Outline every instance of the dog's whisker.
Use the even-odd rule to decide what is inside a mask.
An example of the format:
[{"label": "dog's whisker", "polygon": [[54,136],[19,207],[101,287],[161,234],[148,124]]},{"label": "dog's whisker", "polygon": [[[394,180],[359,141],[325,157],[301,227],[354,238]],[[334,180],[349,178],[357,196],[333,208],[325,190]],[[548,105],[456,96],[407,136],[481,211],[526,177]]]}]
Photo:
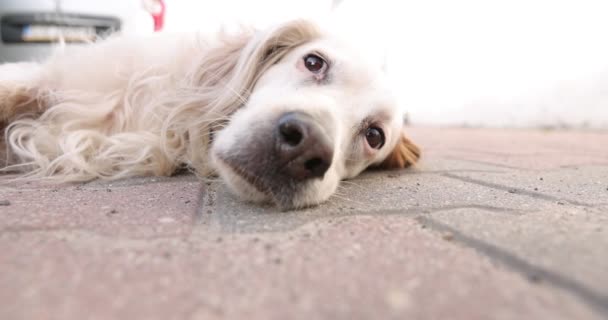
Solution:
[{"label": "dog's whisker", "polygon": [[[342,179],[341,184],[346,184],[360,188],[365,188],[362,185],[352,181],[347,180],[343,180]],[[342,187],[344,186],[340,186],[338,187]]]},{"label": "dog's whisker", "polygon": [[360,205],[364,205],[365,204],[359,201],[354,200],[343,195],[334,194],[329,198],[335,198],[346,202],[349,203]]}]

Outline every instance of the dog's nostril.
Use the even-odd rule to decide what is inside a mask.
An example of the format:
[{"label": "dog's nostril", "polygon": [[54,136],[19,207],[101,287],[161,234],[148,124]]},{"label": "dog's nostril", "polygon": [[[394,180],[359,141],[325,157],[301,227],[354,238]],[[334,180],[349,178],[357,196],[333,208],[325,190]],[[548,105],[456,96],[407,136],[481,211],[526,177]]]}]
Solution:
[{"label": "dog's nostril", "polygon": [[283,141],[289,145],[293,147],[299,145],[303,139],[303,129],[300,125],[293,121],[285,121],[279,125],[279,131]]},{"label": "dog's nostril", "polygon": [[317,157],[306,161],[304,164],[305,168],[310,172],[312,177],[322,177],[328,169],[330,165],[330,164],[325,161],[322,159]]},{"label": "dog's nostril", "polygon": [[309,115],[305,113],[295,112],[283,114],[279,119],[274,133],[276,141],[276,160],[280,170],[296,181],[302,181],[314,178],[323,178],[332,163],[333,151],[330,141],[324,132],[323,127],[319,124]]}]

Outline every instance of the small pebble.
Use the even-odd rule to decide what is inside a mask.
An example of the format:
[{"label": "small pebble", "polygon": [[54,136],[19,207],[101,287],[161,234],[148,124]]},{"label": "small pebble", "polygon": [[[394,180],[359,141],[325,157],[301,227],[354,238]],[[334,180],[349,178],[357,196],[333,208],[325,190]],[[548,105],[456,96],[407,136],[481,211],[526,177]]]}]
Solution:
[{"label": "small pebble", "polygon": [[119,212],[115,209],[112,209],[110,212],[110,214],[116,214]]},{"label": "small pebble", "polygon": [[449,232],[445,232],[447,233],[442,234],[442,238],[447,241],[451,241],[455,238],[454,237],[453,233]]},{"label": "small pebble", "polygon": [[538,283],[542,280],[540,276],[536,274],[533,274],[529,275],[529,280],[534,283]]},{"label": "small pebble", "polygon": [[393,290],[391,290],[391,291],[387,293],[386,298],[385,296],[386,301],[391,308],[392,309],[396,311],[401,311],[407,309],[411,304],[411,302],[407,294],[407,293],[399,291]]},{"label": "small pebble", "polygon": [[157,220],[161,223],[174,223],[176,220],[174,218],[168,217],[163,217]]},{"label": "small pebble", "polygon": [[0,200],[0,206],[9,206],[11,204],[10,201],[6,200]]}]

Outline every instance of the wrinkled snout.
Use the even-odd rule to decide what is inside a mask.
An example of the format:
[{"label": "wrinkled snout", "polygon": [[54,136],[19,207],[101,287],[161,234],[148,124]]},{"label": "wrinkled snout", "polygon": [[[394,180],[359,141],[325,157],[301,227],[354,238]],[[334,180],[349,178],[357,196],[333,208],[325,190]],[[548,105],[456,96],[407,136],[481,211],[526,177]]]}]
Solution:
[{"label": "wrinkled snout", "polygon": [[278,167],[283,169],[285,174],[297,181],[323,177],[331,165],[333,158],[334,151],[330,140],[324,130],[310,115],[300,112],[290,112],[282,115],[277,122],[275,133],[275,144],[276,159],[279,163]]}]

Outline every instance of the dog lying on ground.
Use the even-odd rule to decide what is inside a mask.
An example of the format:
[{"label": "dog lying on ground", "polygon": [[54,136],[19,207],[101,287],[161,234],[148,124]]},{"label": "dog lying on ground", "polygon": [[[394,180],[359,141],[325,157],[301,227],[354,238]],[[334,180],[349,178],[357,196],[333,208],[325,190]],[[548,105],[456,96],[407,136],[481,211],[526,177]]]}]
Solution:
[{"label": "dog lying on ground", "polygon": [[262,31],[246,31],[240,34],[219,34],[213,37],[194,35],[173,36],[159,35],[149,38],[117,37],[82,47],[70,48],[58,53],[42,64],[28,63],[0,65],[0,125],[3,129],[5,171],[22,171],[23,178],[48,179],[62,182],[150,175],[166,176],[186,167],[202,177],[217,172],[232,190],[242,198],[254,201],[271,201],[283,209],[299,208],[324,202],[336,191],[340,180],[354,177],[370,166],[389,168],[404,168],[416,162],[420,154],[419,149],[403,135],[403,114],[388,89],[381,70],[357,56],[356,52],[312,23],[305,21],[293,21]]}]

